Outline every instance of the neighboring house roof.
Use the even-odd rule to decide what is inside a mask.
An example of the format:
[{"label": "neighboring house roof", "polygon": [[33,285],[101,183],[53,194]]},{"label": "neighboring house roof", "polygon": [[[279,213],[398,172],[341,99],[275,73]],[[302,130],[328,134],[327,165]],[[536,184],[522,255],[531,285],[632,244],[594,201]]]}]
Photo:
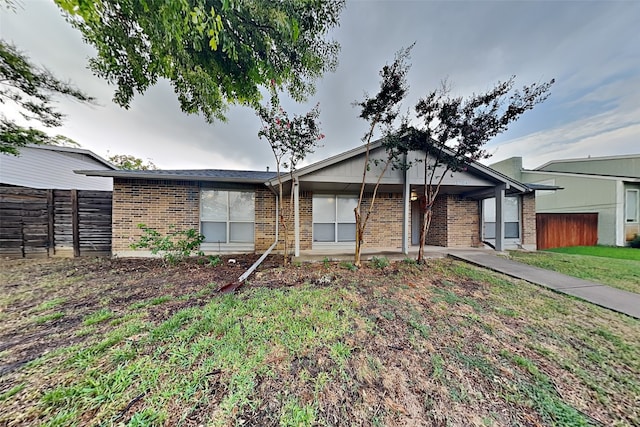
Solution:
[{"label": "neighboring house roof", "polygon": [[206,169],[202,170],[116,170],[108,171],[86,170],[76,170],[75,173],[91,176],[97,176],[117,178],[167,180],[190,180],[220,182],[257,183],[263,183],[275,177],[276,172],[260,171],[248,171],[234,170],[212,169]]},{"label": "neighboring house roof", "polygon": [[533,191],[540,190],[560,190],[564,188],[562,187],[553,185],[549,185],[533,183],[525,183],[525,184],[529,189]]},{"label": "neighboring house roof", "polygon": [[626,155],[599,157],[592,157],[572,159],[562,159],[550,161],[534,169],[534,171],[558,172],[567,173],[592,175],[611,176],[626,178],[640,178],[640,154],[635,154],[631,155]]},{"label": "neighboring house roof", "polygon": [[0,183],[4,184],[42,189],[112,190],[112,180],[108,178],[96,178],[76,175],[73,171],[77,169],[89,169],[112,170],[116,167],[89,150],[78,148],[62,147],[42,145],[30,145],[21,148],[18,156],[6,154],[0,155]]}]

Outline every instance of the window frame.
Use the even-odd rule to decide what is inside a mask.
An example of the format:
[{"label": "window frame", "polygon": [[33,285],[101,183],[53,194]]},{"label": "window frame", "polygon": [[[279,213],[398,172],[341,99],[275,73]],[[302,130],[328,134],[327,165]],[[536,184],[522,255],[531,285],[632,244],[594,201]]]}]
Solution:
[{"label": "window frame", "polygon": [[[357,201],[357,195],[339,194],[332,194],[325,193],[321,194],[314,194],[312,197],[312,245],[355,245],[355,229],[352,240],[339,240],[339,226],[342,224],[356,224],[355,215],[351,216],[349,221],[345,221],[340,218],[338,199],[349,199]],[[334,218],[333,222],[321,221],[323,222],[316,221],[315,212],[315,201],[320,198],[332,198],[335,200],[334,207]],[[323,241],[316,240],[316,224],[333,224],[333,240],[321,240]]]},{"label": "window frame", "polygon": [[[200,233],[204,235],[203,230],[203,223],[216,223],[225,225],[225,241],[204,241],[203,245],[212,247],[235,246],[245,246],[249,245],[253,246],[255,242],[255,190],[231,189],[203,188],[200,190],[199,213],[199,223]],[[211,220],[203,219],[203,211],[204,195],[208,192],[213,192],[224,193],[226,196],[226,217],[224,221],[220,220]],[[253,218],[250,220],[240,220],[231,218],[231,207],[230,198],[232,193],[250,193],[252,202]],[[234,241],[230,240],[231,234],[231,224],[252,224],[252,239],[245,241]]]}]

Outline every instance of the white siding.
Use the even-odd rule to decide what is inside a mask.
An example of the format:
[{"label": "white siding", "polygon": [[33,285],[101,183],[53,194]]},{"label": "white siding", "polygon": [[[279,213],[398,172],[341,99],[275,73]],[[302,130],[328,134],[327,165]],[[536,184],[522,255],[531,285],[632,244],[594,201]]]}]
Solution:
[{"label": "white siding", "polygon": [[105,165],[89,156],[79,153],[65,152],[29,147],[20,148],[20,155],[16,156],[4,154],[0,154],[0,183],[35,188],[46,189],[50,188],[55,189],[104,190],[108,191],[112,190],[112,178],[96,177],[91,177],[75,174],[73,170],[109,170]]}]

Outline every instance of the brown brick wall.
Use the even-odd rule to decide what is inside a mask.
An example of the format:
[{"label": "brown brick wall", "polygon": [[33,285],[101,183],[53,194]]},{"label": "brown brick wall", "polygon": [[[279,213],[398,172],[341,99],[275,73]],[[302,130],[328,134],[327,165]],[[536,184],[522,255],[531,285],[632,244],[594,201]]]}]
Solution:
[{"label": "brown brick wall", "polygon": [[430,226],[425,241],[426,245],[447,246],[447,209],[446,196],[441,195],[441,196],[436,197],[432,210],[432,217]]},{"label": "brown brick wall", "polygon": [[[256,252],[261,252],[267,249],[273,244],[275,235],[275,208],[276,204],[274,195],[270,190],[264,189],[258,189],[257,191],[260,195],[256,194],[256,237],[255,248]],[[309,192],[301,192],[299,197],[300,219],[300,250],[309,250],[312,246],[312,194]],[[283,202],[284,209],[282,211],[288,221],[289,247],[292,252],[294,249],[294,214],[293,211],[288,219],[289,212],[290,198],[286,193]],[[279,243],[274,250],[281,251],[284,249],[284,231],[281,225],[279,228]],[[262,208],[258,212],[258,199],[260,199]]]},{"label": "brown brick wall", "polygon": [[257,188],[255,196],[255,236],[254,234],[256,252],[261,252],[266,250],[273,244],[275,233],[275,196],[268,188]]},{"label": "brown brick wall", "polygon": [[457,195],[446,195],[447,205],[447,247],[474,247],[479,245],[480,228],[479,203],[477,200],[464,199]]},{"label": "brown brick wall", "polygon": [[[163,233],[169,232],[169,225],[174,225],[180,229],[199,228],[199,199],[201,186],[212,186],[188,181],[128,180],[115,178],[114,182],[113,201],[113,252],[131,251],[130,244],[138,240],[141,232],[136,225],[143,223]],[[433,217],[427,240],[428,245],[467,247],[478,244],[480,222],[478,201],[464,200],[452,195],[443,195],[438,197],[434,206]],[[403,201],[401,193],[379,193],[376,199],[375,209],[370,218],[365,235],[365,246],[371,248],[402,248]],[[255,209],[256,214],[255,231],[255,251],[262,252],[273,243],[275,232],[275,197],[271,191],[261,186],[256,186]],[[312,192],[300,192],[300,250],[312,249]],[[535,200],[533,194],[523,197],[523,240],[525,244],[535,244]],[[294,229],[291,221],[290,230],[290,248],[294,248]],[[282,228],[280,228],[280,243],[275,249],[283,250]],[[367,208],[371,195],[366,196],[363,210]],[[286,196],[284,208],[288,208],[289,200]]]},{"label": "brown brick wall", "polygon": [[[374,209],[368,222],[364,237],[364,246],[370,248],[402,248],[403,222],[403,199],[401,193],[379,193],[376,198],[374,205]],[[369,195],[364,201],[363,214],[368,207],[371,199]]]},{"label": "brown brick wall", "polygon": [[537,233],[536,232],[536,222],[535,199],[535,194],[534,192],[527,194],[522,196],[522,216],[521,220],[522,234],[522,246],[529,246],[531,250],[536,248]]},{"label": "brown brick wall", "polygon": [[174,225],[179,229],[199,228],[199,189],[197,183],[185,181],[158,181],[124,180],[115,178],[113,187],[112,234],[112,252],[131,251],[130,245],[139,239],[142,233],[138,226],[141,222],[156,229],[161,233],[166,233],[170,231],[169,226]]}]

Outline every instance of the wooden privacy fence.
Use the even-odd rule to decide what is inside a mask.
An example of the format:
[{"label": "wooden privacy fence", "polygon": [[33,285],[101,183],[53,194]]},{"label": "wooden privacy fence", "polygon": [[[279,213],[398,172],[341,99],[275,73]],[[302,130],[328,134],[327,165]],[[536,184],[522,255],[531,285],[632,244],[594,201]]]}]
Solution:
[{"label": "wooden privacy fence", "polygon": [[0,186],[0,257],[27,257],[107,255],[111,255],[111,228],[112,192],[108,191],[34,189],[22,187]]},{"label": "wooden privacy fence", "polygon": [[592,246],[597,244],[598,236],[598,213],[537,213],[536,218],[537,242],[537,249],[541,250],[558,247],[577,246]]}]

